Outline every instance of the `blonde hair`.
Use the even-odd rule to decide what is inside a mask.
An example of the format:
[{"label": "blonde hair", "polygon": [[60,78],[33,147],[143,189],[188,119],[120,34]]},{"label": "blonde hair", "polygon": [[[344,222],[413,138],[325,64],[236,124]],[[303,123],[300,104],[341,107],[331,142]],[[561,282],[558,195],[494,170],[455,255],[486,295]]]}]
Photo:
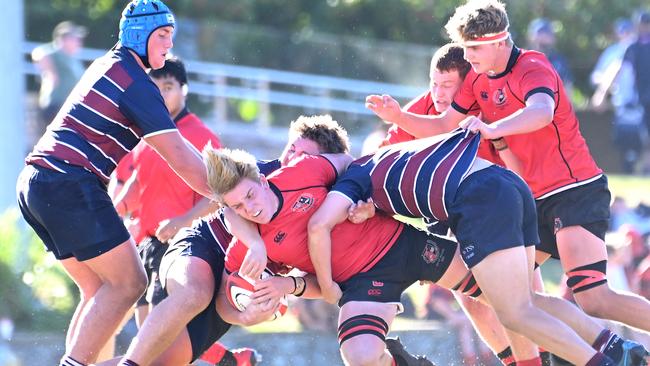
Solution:
[{"label": "blonde hair", "polygon": [[319,147],[320,153],[345,153],[349,152],[349,140],[347,132],[340,124],[329,115],[317,115],[313,116],[301,116],[290,124],[289,136],[293,137],[297,136],[314,141]]},{"label": "blonde hair", "polygon": [[260,174],[255,157],[245,151],[236,149],[232,150],[226,148],[216,149],[209,145],[203,150],[203,158],[207,168],[208,184],[214,194],[217,201],[223,204],[223,196],[232,190],[244,179],[249,179],[260,183]]},{"label": "blonde hair", "polygon": [[457,8],[454,14],[447,23],[445,28],[452,41],[457,43],[461,43],[475,39],[483,36],[507,31],[509,27],[509,20],[505,9],[505,5],[499,0],[470,0],[465,4]]}]

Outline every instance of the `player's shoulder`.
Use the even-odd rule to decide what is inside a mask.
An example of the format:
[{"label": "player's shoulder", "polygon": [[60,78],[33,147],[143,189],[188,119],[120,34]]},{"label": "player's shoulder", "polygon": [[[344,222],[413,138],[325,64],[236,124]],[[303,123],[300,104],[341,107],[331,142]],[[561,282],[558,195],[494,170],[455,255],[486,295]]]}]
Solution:
[{"label": "player's shoulder", "polygon": [[293,160],[286,166],[274,172],[269,176],[269,180],[275,184],[281,191],[296,190],[303,189],[309,187],[320,186],[328,184],[336,178],[336,170],[332,163],[325,157],[320,155],[304,155]]},{"label": "player's shoulder", "polygon": [[513,74],[516,73],[528,72],[529,71],[541,68],[546,69],[552,68],[552,65],[545,54],[541,52],[533,50],[526,50],[522,49],[520,54],[513,68]]}]

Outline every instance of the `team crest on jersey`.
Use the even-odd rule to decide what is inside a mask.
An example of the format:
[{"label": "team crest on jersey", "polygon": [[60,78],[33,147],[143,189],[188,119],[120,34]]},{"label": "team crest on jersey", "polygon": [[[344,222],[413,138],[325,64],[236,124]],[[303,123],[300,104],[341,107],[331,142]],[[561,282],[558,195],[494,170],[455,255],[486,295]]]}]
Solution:
[{"label": "team crest on jersey", "polygon": [[303,193],[296,201],[291,208],[292,212],[305,212],[309,210],[313,205],[314,201],[313,195],[309,193]]},{"label": "team crest on jersey", "polygon": [[440,254],[440,250],[436,243],[432,240],[427,240],[425,247],[423,251],[422,256],[424,260],[427,264],[431,264],[438,260]]},{"label": "team crest on jersey", "polygon": [[488,92],[486,91],[480,91],[480,96],[482,100],[487,101],[488,99]]},{"label": "team crest on jersey", "polygon": [[503,89],[497,89],[494,93],[492,98],[494,103],[497,105],[503,105],[506,101],[507,100],[505,92],[504,93]]},{"label": "team crest on jersey", "polygon": [[286,236],[286,232],[280,231],[275,235],[274,240],[275,243],[279,244],[283,241]]}]

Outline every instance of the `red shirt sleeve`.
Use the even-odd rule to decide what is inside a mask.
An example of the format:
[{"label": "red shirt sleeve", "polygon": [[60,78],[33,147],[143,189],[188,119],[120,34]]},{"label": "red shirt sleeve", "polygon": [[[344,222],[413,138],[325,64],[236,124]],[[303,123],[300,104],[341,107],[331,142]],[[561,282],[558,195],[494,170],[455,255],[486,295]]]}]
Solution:
[{"label": "red shirt sleeve", "polygon": [[125,183],[131,176],[134,169],[133,153],[130,152],[124,156],[119,162],[116,167],[114,172],[116,180],[121,183]]},{"label": "red shirt sleeve", "polygon": [[225,259],[225,269],[230,273],[236,271],[240,268],[248,249],[240,240],[234,240],[227,249]]},{"label": "red shirt sleeve", "polygon": [[451,107],[457,111],[464,114],[468,114],[472,110],[476,109],[477,103],[476,96],[474,95],[473,86],[476,80],[479,76],[472,70],[470,70],[459,90],[456,94],[452,103]]},{"label": "red shirt sleeve", "polygon": [[[272,173],[269,177],[276,186],[282,191],[298,189],[302,189],[312,186],[331,186],[336,180],[337,176],[337,172],[333,164],[325,157],[318,155],[305,155],[300,158],[290,162],[288,166],[282,168]],[[318,175],[313,173],[318,171]]]},{"label": "red shirt sleeve", "polygon": [[534,59],[528,59],[526,63],[522,65],[521,72],[520,83],[519,88],[522,94],[523,100],[525,101],[532,95],[538,93],[543,93],[547,94],[557,102],[555,97],[558,85],[557,75],[550,64],[544,63]]}]

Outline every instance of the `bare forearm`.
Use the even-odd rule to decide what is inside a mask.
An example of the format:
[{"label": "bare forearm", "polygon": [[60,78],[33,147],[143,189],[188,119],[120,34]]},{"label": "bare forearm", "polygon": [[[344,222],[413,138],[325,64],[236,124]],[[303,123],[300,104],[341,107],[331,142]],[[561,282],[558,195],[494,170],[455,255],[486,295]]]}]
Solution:
[{"label": "bare forearm", "polygon": [[260,245],[264,248],[264,243],[259,232],[256,224],[249,221],[236,214],[231,208],[225,208],[223,212],[229,232],[249,248]]},{"label": "bare forearm", "polygon": [[552,105],[539,103],[529,105],[509,116],[493,123],[494,127],[499,132],[497,133],[500,137],[532,132],[542,128],[552,122],[554,113]]},{"label": "bare forearm", "polygon": [[316,273],[317,281],[321,287],[325,287],[331,285],[332,281],[331,256],[331,229],[324,225],[310,225],[309,230],[309,237],[308,244],[310,257]]},{"label": "bare forearm", "polygon": [[309,299],[318,299],[322,297],[319,284],[316,275],[312,274],[306,274],[303,278],[305,281],[305,291],[301,297]]},{"label": "bare forearm", "polygon": [[399,120],[393,122],[410,134],[418,138],[424,138],[449,132],[456,128],[457,126],[451,118],[450,119],[447,112],[436,116],[415,114],[407,111],[402,111]]},{"label": "bare forearm", "polygon": [[175,161],[174,164],[170,163],[171,168],[195,191],[208,198],[212,198],[212,192],[207,183],[207,173],[205,165],[198,151],[192,146],[186,143],[186,145],[192,149],[183,150],[184,157]]},{"label": "bare forearm", "polygon": [[199,219],[208,215],[212,213],[217,210],[221,206],[217,203],[207,198],[203,197],[200,201],[195,204],[192,208],[182,215],[181,219],[184,227],[190,226],[194,220]]}]

